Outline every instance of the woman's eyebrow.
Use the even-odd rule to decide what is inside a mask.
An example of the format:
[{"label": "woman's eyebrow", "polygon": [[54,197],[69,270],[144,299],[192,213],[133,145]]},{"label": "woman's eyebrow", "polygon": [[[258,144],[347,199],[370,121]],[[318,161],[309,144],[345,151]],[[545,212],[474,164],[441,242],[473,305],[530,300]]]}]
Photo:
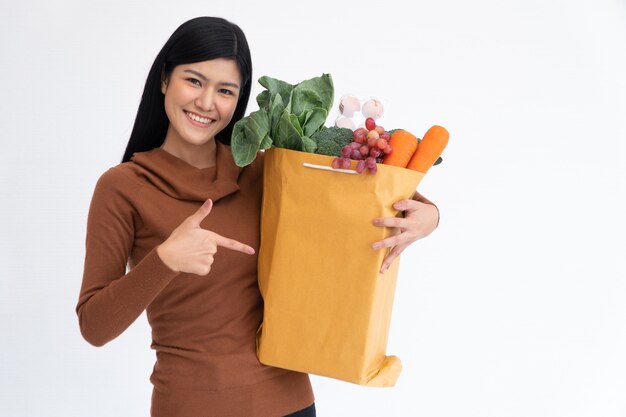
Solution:
[{"label": "woman's eyebrow", "polygon": [[[204,81],[208,81],[208,78],[201,73],[197,71],[191,69],[187,69],[183,71],[189,73],[196,75]],[[220,85],[233,87],[239,89],[239,85],[233,82],[221,82]]]}]

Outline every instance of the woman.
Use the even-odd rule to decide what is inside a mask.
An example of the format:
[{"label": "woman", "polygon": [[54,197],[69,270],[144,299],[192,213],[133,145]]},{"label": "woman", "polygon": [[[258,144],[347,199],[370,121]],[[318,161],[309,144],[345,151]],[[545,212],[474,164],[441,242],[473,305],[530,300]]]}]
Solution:
[{"label": "woman", "polygon": [[[251,89],[252,72],[250,54],[245,36],[239,27],[221,18],[203,17],[184,22],[172,35],[157,56],[149,73],[130,140],[121,164],[107,170],[97,181],[88,214],[84,276],[76,310],[84,339],[98,347],[117,337],[145,310],[150,323],[157,360],[150,379],[153,385],[151,416],[315,416],[314,398],[308,374],[261,365],[256,356],[255,333],[262,320],[263,306],[257,283],[257,262],[262,184],[263,152],[245,169],[235,166],[229,146],[233,124],[244,116]],[[438,210],[420,195],[421,201],[403,201],[406,219],[383,219],[374,223],[384,227],[400,227],[403,233],[380,242],[383,248],[394,246],[382,268],[412,242],[430,233],[438,224]]]}]

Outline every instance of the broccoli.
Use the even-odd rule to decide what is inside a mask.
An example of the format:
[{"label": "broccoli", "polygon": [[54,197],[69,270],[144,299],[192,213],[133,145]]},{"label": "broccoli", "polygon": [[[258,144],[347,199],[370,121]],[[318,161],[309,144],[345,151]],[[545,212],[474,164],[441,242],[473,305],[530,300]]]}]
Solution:
[{"label": "broccoli", "polygon": [[325,128],[311,135],[311,139],[317,143],[317,148],[314,153],[323,155],[341,157],[341,149],[345,146],[350,144],[353,140],[353,131],[346,128],[331,127],[329,128]]}]

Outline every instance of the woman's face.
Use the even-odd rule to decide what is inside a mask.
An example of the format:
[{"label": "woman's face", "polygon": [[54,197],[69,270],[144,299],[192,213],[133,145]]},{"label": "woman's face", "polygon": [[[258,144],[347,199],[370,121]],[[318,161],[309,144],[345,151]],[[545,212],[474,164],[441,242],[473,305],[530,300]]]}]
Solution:
[{"label": "woman's face", "polygon": [[164,100],[165,110],[170,123],[167,134],[167,140],[183,141],[195,145],[201,145],[211,140],[230,123],[237,104],[241,86],[241,78],[236,62],[231,59],[220,58],[189,64],[183,64],[176,66],[166,81],[162,82],[162,91],[165,96]]}]

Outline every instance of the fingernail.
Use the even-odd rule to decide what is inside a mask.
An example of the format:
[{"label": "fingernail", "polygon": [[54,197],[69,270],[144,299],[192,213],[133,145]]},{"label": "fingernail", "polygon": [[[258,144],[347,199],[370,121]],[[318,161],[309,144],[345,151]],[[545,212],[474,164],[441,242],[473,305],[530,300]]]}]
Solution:
[{"label": "fingernail", "polygon": [[372,246],[374,250],[375,250],[379,249],[381,245],[378,243],[374,243]]},{"label": "fingernail", "polygon": [[383,274],[387,271],[388,267],[388,265],[384,265],[381,270],[381,274]]},{"label": "fingernail", "polygon": [[403,204],[401,203],[395,203],[394,206],[394,208],[398,209],[402,209],[403,208]]}]

